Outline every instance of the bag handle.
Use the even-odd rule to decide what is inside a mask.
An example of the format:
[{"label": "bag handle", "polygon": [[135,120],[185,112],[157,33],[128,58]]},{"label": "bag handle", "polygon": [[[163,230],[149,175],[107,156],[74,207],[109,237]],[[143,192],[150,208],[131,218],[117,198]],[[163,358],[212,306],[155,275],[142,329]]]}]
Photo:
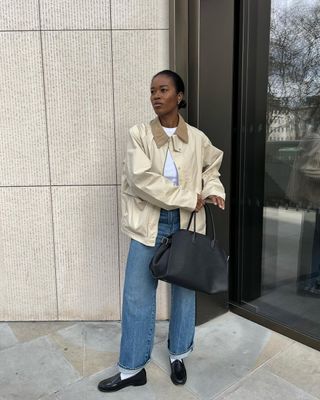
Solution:
[{"label": "bag handle", "polygon": [[[210,240],[215,241],[216,235],[215,227],[213,217],[213,215],[209,205],[205,203],[204,206],[207,211],[208,211],[210,218],[212,226],[213,236]],[[191,214],[190,218],[188,223],[187,230],[189,230],[191,225],[192,219],[194,220],[194,234],[196,231],[196,214],[197,214],[194,210]]]}]

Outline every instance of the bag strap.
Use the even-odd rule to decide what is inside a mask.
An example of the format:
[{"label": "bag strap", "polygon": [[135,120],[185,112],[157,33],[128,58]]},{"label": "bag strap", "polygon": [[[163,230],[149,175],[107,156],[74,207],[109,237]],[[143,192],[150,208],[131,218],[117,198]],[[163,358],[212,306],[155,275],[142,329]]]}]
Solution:
[{"label": "bag strap", "polygon": [[205,204],[205,208],[208,212],[209,214],[212,227],[212,236],[213,234],[212,238],[213,242],[216,238],[216,233],[214,221],[213,214],[211,208],[208,204]]},{"label": "bag strap", "polygon": [[[210,240],[214,241],[216,237],[215,225],[214,224],[213,215],[211,209],[209,205],[205,203],[204,206],[205,208],[208,212],[211,222],[212,226],[213,236]],[[194,232],[196,232],[196,214],[197,214],[194,210],[191,214],[190,218],[188,223],[187,230],[189,230],[191,225],[192,219],[194,220]]]},{"label": "bag strap", "polygon": [[[195,213],[196,215],[195,211],[193,211],[190,216],[190,218],[187,226],[187,230],[191,229],[190,228],[193,217],[194,217],[194,225],[195,223],[196,218]],[[195,229],[195,226],[194,227]]]}]

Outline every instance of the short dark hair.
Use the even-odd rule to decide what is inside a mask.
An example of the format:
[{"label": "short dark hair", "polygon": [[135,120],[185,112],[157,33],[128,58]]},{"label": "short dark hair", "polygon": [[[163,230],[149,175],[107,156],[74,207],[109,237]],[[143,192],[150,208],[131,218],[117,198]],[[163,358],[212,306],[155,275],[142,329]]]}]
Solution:
[{"label": "short dark hair", "polygon": [[[175,72],[171,70],[163,70],[154,75],[152,79],[160,75],[165,75],[171,78],[173,82],[177,92],[178,93],[182,92],[184,95],[185,87],[184,83],[181,77]],[[178,106],[179,110],[181,108],[185,108],[187,105],[186,101],[183,99],[182,99]]]}]

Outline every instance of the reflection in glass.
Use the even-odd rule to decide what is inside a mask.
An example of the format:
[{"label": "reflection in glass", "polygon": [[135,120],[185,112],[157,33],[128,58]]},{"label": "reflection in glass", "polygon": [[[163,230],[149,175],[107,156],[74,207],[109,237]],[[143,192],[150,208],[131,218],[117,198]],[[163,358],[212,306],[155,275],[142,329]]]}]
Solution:
[{"label": "reflection in glass", "polygon": [[318,1],[273,0],[271,13],[266,143],[264,223],[263,233],[262,296],[254,301],[261,311],[298,330],[320,337],[320,187],[320,5]]}]

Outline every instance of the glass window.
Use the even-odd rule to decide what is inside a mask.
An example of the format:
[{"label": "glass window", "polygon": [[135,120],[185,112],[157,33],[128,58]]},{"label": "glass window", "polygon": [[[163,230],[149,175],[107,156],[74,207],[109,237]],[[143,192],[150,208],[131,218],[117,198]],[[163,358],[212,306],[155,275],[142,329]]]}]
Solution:
[{"label": "glass window", "polygon": [[[255,240],[261,250],[258,263],[258,257],[254,259],[253,266],[249,267],[250,257],[242,267],[242,284],[241,301],[253,308],[259,313],[296,330],[320,339],[320,140],[320,2],[316,0],[272,0],[270,8],[269,43],[265,62],[268,66],[266,86],[258,88],[254,81],[254,96],[259,90],[266,112],[264,138],[256,132],[254,137],[247,134],[246,149],[251,145],[257,153],[262,147],[264,156],[249,163],[247,155],[245,173],[252,177],[248,185],[253,194],[261,179],[263,182],[262,196],[258,199],[263,204],[261,213],[262,223],[260,231],[254,230],[259,221],[248,206],[245,212],[251,213],[246,222],[248,235],[243,241]],[[256,54],[255,63],[260,46],[252,47],[247,51]],[[248,243],[247,254],[257,251]],[[249,232],[258,232],[259,239],[255,238],[253,233]]]},{"label": "glass window", "polygon": [[[268,81],[265,175],[265,205],[263,215],[262,284],[261,296],[256,302],[264,313],[275,315],[283,322],[296,328],[300,328],[320,337],[319,321],[320,317],[320,167],[320,5],[318,1],[273,0],[271,4],[271,16]],[[281,140],[273,139],[272,134],[281,122]]]}]

